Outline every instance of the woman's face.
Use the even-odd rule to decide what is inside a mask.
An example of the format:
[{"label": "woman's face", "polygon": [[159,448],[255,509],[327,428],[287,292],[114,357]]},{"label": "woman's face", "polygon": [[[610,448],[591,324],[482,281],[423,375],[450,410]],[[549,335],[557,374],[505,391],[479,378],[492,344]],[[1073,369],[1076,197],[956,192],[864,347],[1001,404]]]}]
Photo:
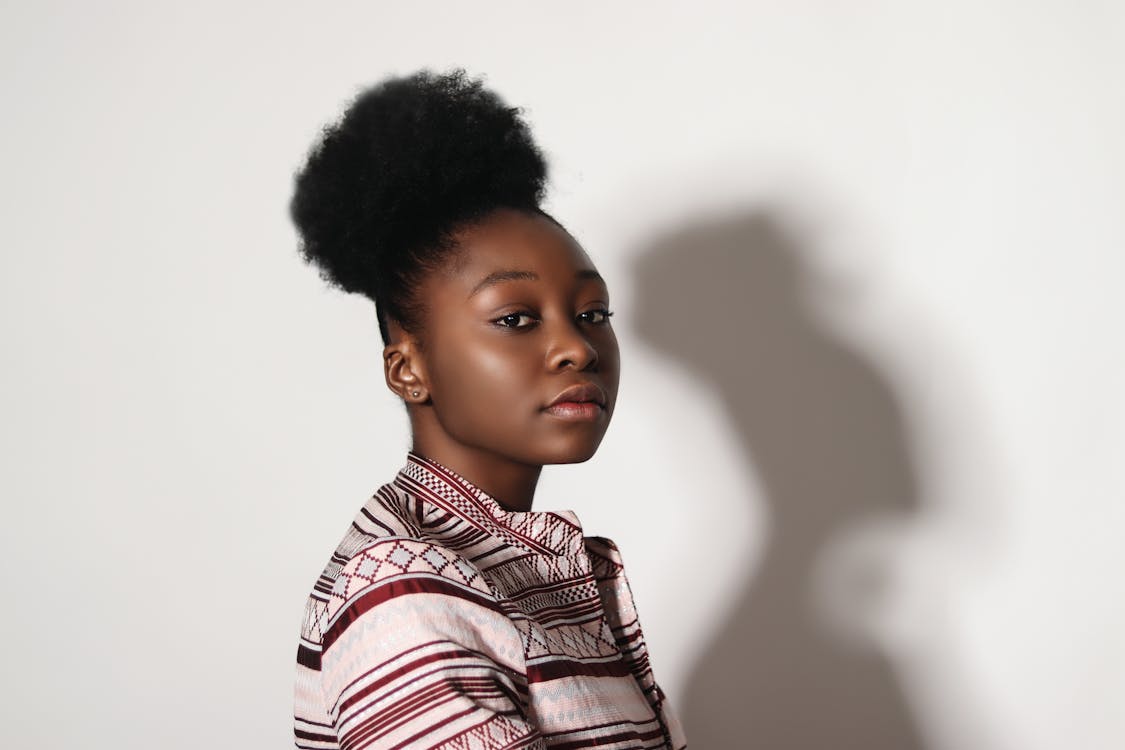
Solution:
[{"label": "woman's face", "polygon": [[[420,291],[426,305],[424,367],[429,399],[417,409],[432,409],[432,419],[414,421],[442,434],[427,436],[427,443],[453,441],[459,450],[479,451],[528,465],[585,462],[594,454],[608,427],[616,401],[620,371],[619,347],[606,311],[611,309],[607,286],[584,251],[570,235],[546,218],[505,208],[459,235],[464,251],[450,268],[431,274]],[[586,407],[562,414],[545,409],[565,388],[592,383],[604,397],[604,408]]]}]

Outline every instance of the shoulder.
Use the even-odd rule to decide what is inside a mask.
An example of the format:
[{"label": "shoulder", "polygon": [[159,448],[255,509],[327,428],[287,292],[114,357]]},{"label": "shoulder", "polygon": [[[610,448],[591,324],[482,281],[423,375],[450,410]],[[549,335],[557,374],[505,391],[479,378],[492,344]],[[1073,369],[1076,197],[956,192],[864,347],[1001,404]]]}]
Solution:
[{"label": "shoulder", "polygon": [[[427,554],[429,545],[423,540],[420,525],[423,514],[418,498],[390,482],[379,487],[357,512],[320,573],[306,602],[301,635],[311,643],[319,642],[326,632],[329,619],[337,614],[345,602],[361,588],[404,571],[395,569],[413,554],[433,567],[444,568],[439,559],[440,549]],[[455,569],[443,571],[446,576],[454,576],[457,569],[467,570],[468,561],[461,560]],[[406,570],[417,571],[423,567],[421,562],[405,566]],[[446,549],[444,559],[452,555]]]},{"label": "shoulder", "polygon": [[[333,552],[321,575],[316,587],[323,599],[338,593],[348,582],[340,579],[346,573],[355,577],[358,565],[363,564],[364,576],[373,566],[380,568],[379,554],[390,555],[394,550],[387,543],[399,542],[401,547],[409,549],[411,540],[421,545],[425,543],[419,522],[422,512],[418,498],[400,489],[393,483],[387,483],[377,489],[355,515]],[[396,552],[391,563],[400,561],[405,552]]]},{"label": "shoulder", "polygon": [[333,588],[333,597],[346,599],[361,589],[402,578],[423,578],[448,581],[462,587],[488,593],[490,590],[479,569],[459,553],[435,542],[408,536],[386,536],[373,539],[355,553],[341,569]]},{"label": "shoulder", "polygon": [[355,516],[336,550],[336,558],[341,561],[349,560],[358,552],[383,538],[394,537],[421,538],[421,530],[418,523],[420,512],[418,499],[390,482],[379,487],[369,498]]},{"label": "shoulder", "polygon": [[329,601],[322,644],[326,665],[361,665],[379,659],[393,660],[400,655],[442,644],[455,644],[457,649],[478,653],[514,669],[522,663],[523,651],[521,636],[511,617],[510,605],[498,599],[477,568],[457,552],[434,543],[410,538],[386,537],[359,551],[341,570]]},{"label": "shoulder", "polygon": [[[340,570],[333,584],[328,601],[327,614],[329,631],[340,631],[350,622],[379,605],[413,595],[437,595],[442,597],[440,603],[431,601],[447,614],[454,614],[457,608],[476,607],[503,614],[500,603],[477,567],[457,552],[433,542],[410,537],[388,536],[376,539],[355,553]],[[425,604],[413,600],[409,605],[413,610]]]}]

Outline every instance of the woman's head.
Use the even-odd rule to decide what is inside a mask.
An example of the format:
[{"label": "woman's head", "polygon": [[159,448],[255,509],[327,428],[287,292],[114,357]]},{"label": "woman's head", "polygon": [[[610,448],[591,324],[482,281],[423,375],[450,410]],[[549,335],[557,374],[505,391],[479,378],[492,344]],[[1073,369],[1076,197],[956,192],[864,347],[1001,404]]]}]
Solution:
[{"label": "woman's head", "polygon": [[[515,109],[458,69],[441,76],[426,71],[387,80],[359,94],[338,123],[326,129],[297,177],[291,212],[302,239],[301,253],[332,285],[374,300],[383,341],[386,383],[407,402],[416,448],[446,455],[470,452],[527,464],[570,463],[589,459],[605,434],[616,399],[620,371],[617,341],[608,320],[609,292],[590,259],[570,234],[539,207],[547,176],[545,161]],[[570,418],[544,409],[560,392],[575,384],[592,384],[606,403],[592,418]]]}]

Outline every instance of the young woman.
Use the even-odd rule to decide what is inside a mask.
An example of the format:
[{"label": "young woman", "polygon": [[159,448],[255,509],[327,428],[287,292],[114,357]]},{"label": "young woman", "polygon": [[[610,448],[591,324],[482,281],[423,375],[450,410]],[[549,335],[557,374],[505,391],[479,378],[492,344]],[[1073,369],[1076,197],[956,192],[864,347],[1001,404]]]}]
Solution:
[{"label": "young woman", "polygon": [[545,161],[516,109],[457,69],[440,76],[429,71],[384,81],[358,96],[338,123],[324,131],[297,177],[292,209],[304,256],[331,285],[373,299],[383,340],[386,384],[406,405],[413,437],[402,468],[364,504],[318,580],[307,603],[297,658],[295,741],[300,748],[684,748],[685,737],[652,673],[620,554],[610,539],[586,536],[574,513],[531,510],[542,465],[583,462],[593,456],[610,422],[619,385],[619,355],[606,284],[577,240],[539,207],[546,179]]}]

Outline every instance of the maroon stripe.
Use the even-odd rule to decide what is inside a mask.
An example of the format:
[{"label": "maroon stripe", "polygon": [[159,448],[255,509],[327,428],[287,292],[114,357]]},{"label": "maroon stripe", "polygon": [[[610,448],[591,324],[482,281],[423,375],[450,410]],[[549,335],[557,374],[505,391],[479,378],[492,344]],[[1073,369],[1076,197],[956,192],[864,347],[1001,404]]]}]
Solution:
[{"label": "maroon stripe", "polygon": [[545,606],[529,610],[528,614],[533,616],[549,630],[555,621],[566,620],[576,623],[587,622],[600,619],[602,608],[595,602],[580,603],[576,602],[569,605]]},{"label": "maroon stripe", "polygon": [[[489,523],[495,527],[493,533],[505,538],[513,539],[532,551],[543,553],[557,554],[555,550],[533,538],[510,527],[497,524],[490,514],[488,509],[462,482],[462,478],[456,477],[451,469],[447,469],[424,457],[416,454],[412,454],[407,457],[429,469],[429,476],[455,492],[465,504],[470,505],[481,518],[487,518]],[[449,501],[422,483],[415,483],[425,496],[437,505],[444,507]]]},{"label": "maroon stripe", "polygon": [[598,745],[627,740],[635,740],[646,744],[652,741],[662,739],[663,730],[658,721],[654,719],[642,725],[634,722],[612,722],[600,724],[583,725],[581,729],[567,730],[546,735],[551,738],[550,747],[554,750],[559,748],[590,747],[590,733],[597,732]]},{"label": "maroon stripe", "polygon": [[[442,641],[429,641],[395,654],[385,662],[375,665],[352,680],[340,692],[345,693],[352,689],[356,684],[368,679],[372,674],[382,669],[389,663],[438,644],[442,644],[451,647],[444,652],[428,656],[420,656],[408,665],[399,668],[393,673],[386,676],[379,682],[366,688],[364,694],[409,671],[412,664],[415,669],[449,654],[474,657],[476,669],[483,665],[495,668],[511,680],[516,692],[511,694],[504,685],[514,704],[521,705],[526,701],[527,693],[525,684],[519,675],[505,671],[493,662],[486,654]],[[409,686],[441,669],[439,668],[417,676],[407,684]],[[331,711],[336,711],[339,701],[332,705]]]},{"label": "maroon stripe", "polygon": [[335,620],[325,633],[323,639],[323,650],[327,651],[352,623],[372,608],[394,597],[410,594],[443,594],[467,601],[503,615],[504,611],[494,600],[478,592],[463,588],[443,579],[415,576],[406,576],[383,580],[366,589],[364,593],[339,612]]},{"label": "maroon stripe", "polygon": [[536,684],[556,679],[575,676],[613,677],[630,676],[629,667],[620,659],[607,662],[598,662],[586,663],[564,658],[553,661],[527,665],[527,674],[528,682]]},{"label": "maroon stripe", "polygon": [[[480,742],[473,743],[465,736],[474,733],[480,733],[481,728],[495,721],[496,717],[490,716],[483,721],[466,729],[445,741],[440,747],[444,748],[449,747],[480,747]],[[503,746],[503,750],[517,750],[522,747],[528,747],[532,743],[541,739],[538,732],[529,726],[525,726],[526,732],[508,744]],[[485,747],[494,748],[499,748],[498,744],[490,744]]]},{"label": "maroon stripe", "polygon": [[[481,710],[477,700],[494,699],[497,693],[479,690],[462,691],[455,685],[441,685],[429,690],[425,695],[408,695],[409,705],[399,705],[381,710],[348,732],[348,737],[360,741],[369,741],[386,736],[390,732],[413,723],[427,714],[440,715],[440,708],[459,698],[468,698],[469,707],[455,712],[439,722],[434,723],[432,716],[428,719],[428,728],[414,736],[411,741],[475,710]],[[523,718],[515,709],[504,711],[490,711],[491,714]]]},{"label": "maroon stripe", "polygon": [[[385,531],[387,535],[394,535],[395,533],[393,529],[378,519],[364,506],[360,511],[361,513],[369,522]],[[370,533],[365,530],[355,527],[363,533]]]},{"label": "maroon stripe", "polygon": [[[580,575],[572,578],[561,578],[540,584],[523,583],[521,590],[512,594],[509,598],[513,601],[521,601],[536,596],[578,587],[582,585],[585,576]],[[588,598],[592,600],[599,600],[597,593],[591,593]]]},{"label": "maroon stripe", "polygon": [[[526,561],[547,554],[568,554],[582,527],[567,513],[542,513],[546,526],[530,524],[525,517],[500,516],[489,496],[452,470],[411,452],[406,467],[365,505],[313,588],[297,656],[298,668],[326,689],[320,669],[332,671],[331,679],[346,687],[307,706],[299,701],[294,735],[298,748],[322,745],[340,750],[419,750],[480,739],[487,748],[499,744],[489,736],[508,720],[506,750],[525,750],[545,743],[555,750],[613,746],[644,750],[682,750],[683,742],[674,743],[660,713],[665,697],[656,685],[618,549],[608,538],[589,537],[574,551],[581,557],[581,570],[565,571],[579,561],[572,558],[546,568]],[[512,636],[543,627],[558,653],[526,662],[517,643],[512,658],[465,649],[457,637],[429,629],[426,612],[399,625],[418,646],[392,647],[375,608],[390,598],[411,593],[442,594],[432,617],[489,621],[493,612],[512,624]],[[484,575],[473,587],[433,572],[404,572],[372,583],[340,571],[362,549],[389,536],[434,543],[445,556],[460,553]],[[575,695],[573,716],[563,717],[549,736],[541,735],[525,718],[541,685],[545,691],[581,689],[584,680],[605,681],[623,689],[632,685],[641,688],[635,699],[648,707],[634,723],[618,715],[590,725],[586,701],[595,697]],[[579,629],[608,636],[604,661],[566,636]],[[327,590],[348,581],[352,595],[343,602]],[[310,726],[301,723],[304,711],[332,725]],[[327,634],[320,631],[322,621],[310,618],[330,616]],[[375,630],[356,633],[370,622]]]},{"label": "maroon stripe", "polygon": [[299,644],[297,656],[297,663],[308,668],[319,671],[321,668],[321,656],[319,652],[309,648],[303,644]]},{"label": "maroon stripe", "polygon": [[[609,735],[597,735],[596,740],[597,745],[591,745],[592,739],[588,736],[568,742],[564,741],[553,741],[550,746],[554,750],[569,750],[573,748],[588,748],[592,746],[608,745],[613,743],[631,740],[643,742],[662,738],[663,732],[659,730],[641,735],[637,731],[629,730]],[[659,744],[652,747],[660,747]]]},{"label": "maroon stripe", "polygon": [[476,706],[450,716],[444,721],[427,729],[417,733],[405,741],[388,750],[400,750],[400,748],[406,748],[413,747],[414,743],[420,738],[429,733],[434,729],[452,722],[476,710]]},{"label": "maroon stripe", "polygon": [[489,556],[496,554],[505,550],[504,546],[498,545],[482,553],[470,558],[470,561],[475,563]]},{"label": "maroon stripe", "polygon": [[336,743],[337,739],[335,735],[321,734],[304,731],[299,729],[295,729],[294,732],[295,737],[298,738],[313,741]]},{"label": "maroon stripe", "polygon": [[[346,733],[349,741],[366,743],[384,736],[388,733],[409,724],[427,712],[433,712],[458,697],[455,691],[446,691],[429,696],[425,703],[416,703],[410,710],[400,709],[392,715],[388,715],[388,711],[379,711]],[[442,726],[445,722],[435,724],[430,722],[430,729]],[[467,712],[462,711],[460,715]]]},{"label": "maroon stripe", "polygon": [[[451,659],[461,658],[465,655],[480,656],[474,652],[461,649],[451,649],[446,651],[428,655],[401,666],[388,673],[380,679],[358,691],[340,704],[341,714],[351,710],[354,706],[372,694],[378,692],[388,684],[423,667]],[[457,670],[468,669],[479,671],[482,667],[491,668],[507,677],[511,677],[502,668],[489,662],[483,663],[480,658],[465,665],[454,666],[449,664],[441,665],[424,673],[418,674],[395,690],[380,697],[388,698],[429,678],[435,674],[446,673],[444,681],[467,685],[476,681],[483,685],[494,686],[514,701],[518,699],[509,691],[504,689],[499,680],[473,676],[453,676]],[[384,665],[380,665],[366,674],[369,674]],[[434,684],[439,687],[439,683]]]}]

